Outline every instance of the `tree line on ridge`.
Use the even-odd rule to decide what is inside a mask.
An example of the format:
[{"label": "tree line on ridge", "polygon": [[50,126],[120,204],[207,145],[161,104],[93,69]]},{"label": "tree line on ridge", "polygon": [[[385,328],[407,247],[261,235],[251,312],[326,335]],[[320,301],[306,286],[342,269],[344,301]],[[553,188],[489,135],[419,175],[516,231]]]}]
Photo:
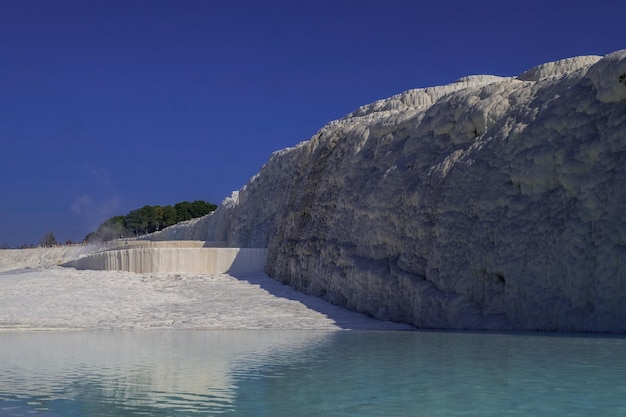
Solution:
[{"label": "tree line on ridge", "polygon": [[133,210],[124,216],[115,216],[104,221],[95,232],[91,232],[86,236],[85,241],[89,243],[104,241],[127,237],[134,237],[158,231],[166,227],[171,226],[177,223],[195,218],[201,217],[217,209],[217,205],[200,200],[190,202],[186,201],[177,203],[173,205],[159,206],[160,205],[152,206],[146,205],[139,209]]}]

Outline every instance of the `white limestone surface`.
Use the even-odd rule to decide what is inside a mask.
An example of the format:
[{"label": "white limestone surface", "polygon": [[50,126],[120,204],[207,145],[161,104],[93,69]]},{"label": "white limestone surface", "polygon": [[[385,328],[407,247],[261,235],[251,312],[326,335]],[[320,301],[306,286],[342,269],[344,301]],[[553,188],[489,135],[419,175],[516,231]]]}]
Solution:
[{"label": "white limestone surface", "polygon": [[304,329],[319,330],[356,329],[385,329],[406,330],[412,328],[405,325],[381,321],[332,305],[317,297],[303,294],[266,276],[263,272],[230,274],[136,273],[117,271],[80,270],[57,266],[58,256],[68,251],[60,248],[0,251],[0,331],[81,329],[98,330],[137,329]]},{"label": "white limestone surface", "polygon": [[0,272],[25,268],[38,268],[59,265],[64,263],[98,251],[107,246],[99,245],[88,245],[84,246],[78,245],[72,245],[70,246],[60,246],[48,248],[10,249],[6,249],[0,250]]},{"label": "white limestone surface", "polygon": [[626,332],[626,49],[602,57],[592,56],[576,57],[537,66],[516,77],[470,76],[445,86],[411,90],[362,107],[323,128],[309,140],[273,154],[263,168],[241,190],[185,233],[200,233],[201,239],[226,241],[230,247],[269,247],[266,273],[305,292],[318,295],[334,303],[384,319],[407,322],[422,328]]}]

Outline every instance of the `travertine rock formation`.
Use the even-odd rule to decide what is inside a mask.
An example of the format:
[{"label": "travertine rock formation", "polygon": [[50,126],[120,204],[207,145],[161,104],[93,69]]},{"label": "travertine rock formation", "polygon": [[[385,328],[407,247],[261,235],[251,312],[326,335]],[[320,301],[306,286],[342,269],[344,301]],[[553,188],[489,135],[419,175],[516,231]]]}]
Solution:
[{"label": "travertine rock formation", "polygon": [[81,269],[106,270],[117,270],[141,273],[165,273],[169,272],[202,274],[247,273],[263,271],[267,258],[267,248],[216,248],[202,241],[186,241],[183,245],[179,242],[156,242],[132,241],[119,246],[96,252],[87,255],[70,261],[63,265]]},{"label": "travertine rock formation", "polygon": [[308,141],[275,153],[256,176],[212,215],[197,221],[192,229],[204,236],[194,238],[227,241],[230,247],[269,247],[267,272],[277,279],[341,305],[383,319],[407,322],[423,328],[544,330],[549,331],[626,331],[626,49],[603,57],[579,57],[541,65],[516,77],[470,76],[447,86],[413,90],[361,107],[341,120],[330,122]]}]

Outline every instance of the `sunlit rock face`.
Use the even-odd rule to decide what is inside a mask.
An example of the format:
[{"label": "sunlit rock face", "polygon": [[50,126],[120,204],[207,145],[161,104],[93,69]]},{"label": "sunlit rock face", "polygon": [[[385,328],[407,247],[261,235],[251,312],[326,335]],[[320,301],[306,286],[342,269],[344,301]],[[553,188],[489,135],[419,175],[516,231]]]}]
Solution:
[{"label": "sunlit rock face", "polygon": [[538,66],[517,77],[471,76],[446,86],[412,90],[365,106],[322,128],[315,136],[295,147],[276,152],[252,180],[211,215],[198,222],[207,240],[227,241],[229,246],[270,248],[266,273],[305,292],[320,295],[335,303],[380,318],[410,323],[421,328],[542,330],[547,331],[626,331],[626,49],[603,57],[578,57]]},{"label": "sunlit rock face", "polygon": [[[62,264],[79,269],[106,270],[116,270],[140,273],[181,273],[202,274],[245,273],[262,272],[266,263],[267,249],[263,248],[222,248],[212,247],[201,241],[184,241],[189,244],[180,244],[180,242],[149,242],[135,241],[128,244],[89,254]],[[159,243],[163,245],[151,245],[147,243]]]}]

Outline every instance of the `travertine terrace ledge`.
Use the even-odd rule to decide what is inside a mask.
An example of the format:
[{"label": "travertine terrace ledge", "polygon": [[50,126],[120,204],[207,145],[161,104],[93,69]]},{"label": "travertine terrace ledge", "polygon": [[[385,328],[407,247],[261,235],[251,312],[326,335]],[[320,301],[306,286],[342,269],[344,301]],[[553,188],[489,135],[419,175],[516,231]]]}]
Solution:
[{"label": "travertine terrace ledge", "polygon": [[215,242],[189,241],[162,241],[158,242],[142,241],[129,241],[63,264],[77,269],[106,270],[116,270],[140,273],[155,273],[159,272],[174,273],[240,273],[263,272],[267,258],[267,248],[234,248],[212,247]]},{"label": "travertine terrace ledge", "polygon": [[123,239],[119,239],[109,246],[105,246],[104,250],[114,250],[134,248],[206,248],[210,247],[215,248],[227,248],[226,241],[213,241],[191,240],[156,241],[128,239],[130,240]]}]

